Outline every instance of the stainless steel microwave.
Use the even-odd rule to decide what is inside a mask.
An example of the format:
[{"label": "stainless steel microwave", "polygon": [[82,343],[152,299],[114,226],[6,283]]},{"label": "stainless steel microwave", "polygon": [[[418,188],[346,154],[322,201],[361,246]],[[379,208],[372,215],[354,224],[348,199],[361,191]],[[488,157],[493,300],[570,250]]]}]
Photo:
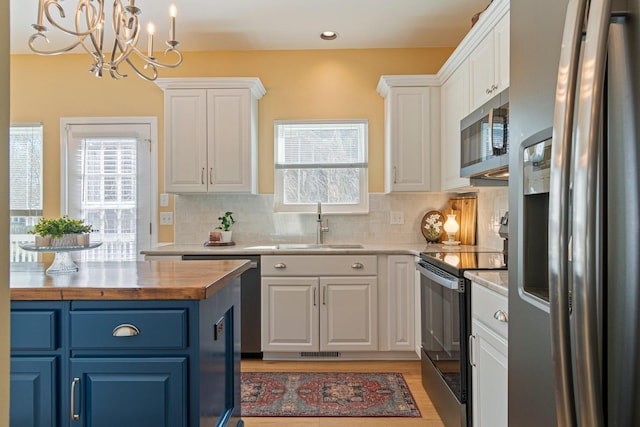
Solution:
[{"label": "stainless steel microwave", "polygon": [[461,121],[461,165],[460,176],[465,177],[504,180],[508,180],[509,120],[508,88],[497,95]]}]

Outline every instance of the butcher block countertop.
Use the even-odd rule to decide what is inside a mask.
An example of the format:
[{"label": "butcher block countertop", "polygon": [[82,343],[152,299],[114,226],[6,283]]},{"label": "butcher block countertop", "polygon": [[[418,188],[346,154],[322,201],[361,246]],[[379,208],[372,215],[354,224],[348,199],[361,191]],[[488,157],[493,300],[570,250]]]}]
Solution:
[{"label": "butcher block countertop", "polygon": [[52,275],[45,274],[46,265],[37,263],[15,266],[10,273],[10,291],[12,300],[200,300],[209,298],[229,282],[250,268],[250,262],[243,260],[218,260],[214,261],[161,261],[82,263],[78,272]]}]

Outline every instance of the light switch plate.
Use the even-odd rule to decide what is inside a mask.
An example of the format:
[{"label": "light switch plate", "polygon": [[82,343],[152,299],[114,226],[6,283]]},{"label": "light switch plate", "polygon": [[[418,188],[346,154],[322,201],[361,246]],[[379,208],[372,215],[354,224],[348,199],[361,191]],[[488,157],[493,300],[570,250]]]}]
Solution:
[{"label": "light switch plate", "polygon": [[391,211],[390,214],[390,224],[404,224],[404,212],[402,211]]},{"label": "light switch plate", "polygon": [[160,207],[168,207],[169,205],[169,194],[167,193],[161,193],[159,203]]},{"label": "light switch plate", "polygon": [[173,212],[161,212],[160,215],[160,225],[173,225]]}]

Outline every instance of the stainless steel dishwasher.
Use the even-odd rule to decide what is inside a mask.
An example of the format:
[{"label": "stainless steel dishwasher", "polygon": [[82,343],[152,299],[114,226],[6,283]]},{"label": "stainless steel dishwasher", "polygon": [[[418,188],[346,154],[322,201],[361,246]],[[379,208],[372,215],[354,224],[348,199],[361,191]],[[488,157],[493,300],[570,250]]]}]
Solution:
[{"label": "stainless steel dishwasher", "polygon": [[245,259],[251,261],[251,268],[241,275],[241,356],[244,358],[262,358],[261,345],[261,288],[260,255],[183,255],[182,260],[230,260]]}]

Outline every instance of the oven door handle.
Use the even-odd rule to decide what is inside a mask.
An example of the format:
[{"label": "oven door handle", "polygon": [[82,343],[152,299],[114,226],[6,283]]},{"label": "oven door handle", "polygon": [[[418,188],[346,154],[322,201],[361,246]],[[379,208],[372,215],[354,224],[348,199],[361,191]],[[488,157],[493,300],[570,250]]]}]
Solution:
[{"label": "oven door handle", "polygon": [[452,290],[458,290],[463,289],[460,285],[460,279],[450,276],[446,273],[441,273],[438,271],[433,271],[429,269],[419,262],[416,262],[416,268],[422,275],[431,280],[439,285]]}]

